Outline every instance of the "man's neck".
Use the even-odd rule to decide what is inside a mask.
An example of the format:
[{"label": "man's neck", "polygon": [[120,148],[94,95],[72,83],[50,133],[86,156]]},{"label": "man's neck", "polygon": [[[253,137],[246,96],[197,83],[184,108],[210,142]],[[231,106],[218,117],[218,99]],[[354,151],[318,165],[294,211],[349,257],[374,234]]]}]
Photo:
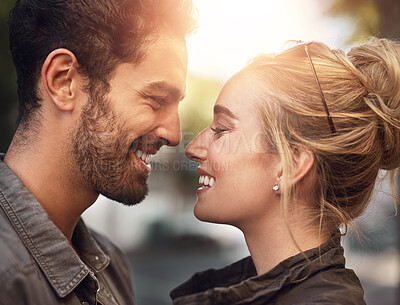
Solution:
[{"label": "man's neck", "polygon": [[24,150],[19,149],[12,143],[4,159],[4,161],[15,173],[43,207],[46,211],[54,223],[67,238],[72,245],[71,241],[74,230],[80,216],[97,199],[98,194],[87,187],[72,172],[71,160],[62,155],[63,148],[51,145],[42,146],[44,149],[35,149],[35,147],[40,147],[40,143],[33,144],[34,148],[24,148]]}]

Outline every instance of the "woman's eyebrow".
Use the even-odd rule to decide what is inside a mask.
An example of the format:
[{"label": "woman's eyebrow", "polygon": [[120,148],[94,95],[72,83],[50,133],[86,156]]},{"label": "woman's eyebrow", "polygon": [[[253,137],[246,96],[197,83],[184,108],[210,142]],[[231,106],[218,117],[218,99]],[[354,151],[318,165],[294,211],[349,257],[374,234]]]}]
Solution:
[{"label": "woman's eyebrow", "polygon": [[214,114],[220,114],[220,113],[230,117],[236,120],[238,120],[240,119],[227,108],[223,106],[219,105],[215,105],[214,108]]}]

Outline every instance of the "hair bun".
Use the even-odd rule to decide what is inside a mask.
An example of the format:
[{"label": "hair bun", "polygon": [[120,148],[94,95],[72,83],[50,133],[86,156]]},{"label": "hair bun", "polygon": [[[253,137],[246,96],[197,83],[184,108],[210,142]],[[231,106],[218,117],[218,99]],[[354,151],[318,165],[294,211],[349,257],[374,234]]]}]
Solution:
[{"label": "hair bun", "polygon": [[398,43],[384,39],[372,38],[367,44],[352,48],[348,54],[348,58],[359,71],[361,73],[362,81],[368,93],[364,98],[365,103],[377,114],[377,121],[380,128],[379,132],[381,140],[382,153],[381,168],[389,170],[394,169],[400,166],[400,46]]}]

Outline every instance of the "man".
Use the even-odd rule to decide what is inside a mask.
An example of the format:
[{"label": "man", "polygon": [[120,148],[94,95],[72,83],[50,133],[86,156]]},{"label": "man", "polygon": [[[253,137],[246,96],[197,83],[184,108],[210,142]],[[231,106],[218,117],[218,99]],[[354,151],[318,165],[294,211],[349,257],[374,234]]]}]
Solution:
[{"label": "man", "polygon": [[187,61],[185,37],[194,27],[193,11],[191,1],[179,0],[19,0],[10,14],[10,47],[17,73],[19,98],[20,102],[18,127],[6,155],[1,155],[0,170],[0,304],[133,304],[133,294],[128,268],[122,254],[106,239],[87,229],[80,216],[101,194],[127,205],[133,205],[143,200],[146,195],[150,159],[162,145],[177,145],[180,140],[178,105],[185,92]]}]

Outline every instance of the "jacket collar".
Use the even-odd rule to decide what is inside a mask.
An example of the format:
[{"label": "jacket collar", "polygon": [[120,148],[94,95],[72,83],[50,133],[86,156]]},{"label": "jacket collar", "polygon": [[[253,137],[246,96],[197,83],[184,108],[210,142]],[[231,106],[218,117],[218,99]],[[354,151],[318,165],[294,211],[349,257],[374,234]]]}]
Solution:
[{"label": "jacket collar", "polygon": [[262,294],[264,300],[273,298],[276,294],[281,292],[284,287],[294,283],[300,283],[326,267],[340,267],[344,268],[345,262],[343,254],[343,249],[340,245],[340,232],[337,232],[330,240],[319,247],[303,252],[309,259],[309,263],[301,253],[285,260],[269,271],[261,275],[257,275],[254,264],[250,256],[224,268],[217,270],[212,269],[197,273],[186,282],[174,289],[170,295],[175,304],[224,304],[229,305],[242,303],[245,299],[246,304],[251,304],[256,303],[257,298]]},{"label": "jacket collar", "polygon": [[[95,272],[99,272],[108,266],[110,259],[101,249],[95,241],[81,218],[74,231],[74,236],[81,253],[82,261],[78,256],[69,243],[67,239],[52,221],[42,206],[24,185],[12,170],[4,163],[0,161],[0,206],[4,211],[10,222],[26,247],[34,258],[55,291],[59,297],[64,297],[70,293],[90,272],[89,266]],[[4,154],[0,154],[0,159],[4,158]]]}]

